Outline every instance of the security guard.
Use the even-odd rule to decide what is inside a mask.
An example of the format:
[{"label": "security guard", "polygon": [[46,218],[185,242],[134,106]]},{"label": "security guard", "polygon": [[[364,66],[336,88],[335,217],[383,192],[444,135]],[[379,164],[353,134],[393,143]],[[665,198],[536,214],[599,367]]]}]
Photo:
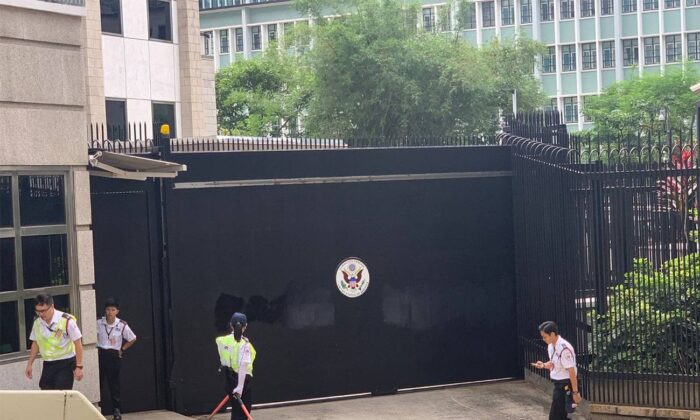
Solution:
[{"label": "security guard", "polygon": [[114,298],[108,298],[105,303],[105,316],[97,321],[97,341],[101,389],[106,384],[110,392],[113,411],[114,420],[121,420],[120,375],[120,370],[123,353],[135,344],[136,336],[126,322],[118,318],[119,310],[119,304]]},{"label": "security guard", "polygon": [[573,346],[559,335],[557,324],[552,321],[545,321],[539,327],[539,331],[542,338],[548,345],[549,362],[538,361],[530,365],[537,368],[550,370],[550,377],[554,384],[552,402],[549,416],[549,420],[564,420],[568,418],[568,413],[572,413],[577,405],[582,401],[578,388],[576,357]]},{"label": "security guard", "polygon": [[83,376],[83,349],[81,339],[82,335],[74,316],[55,309],[53,297],[48,294],[39,294],[34,300],[35,313],[38,317],[34,321],[29,338],[32,342],[30,354],[25,373],[27,379],[32,379],[33,363],[38,353],[43,357],[43,369],[39,384],[41,390],[69,390],[73,388],[74,379],[80,381]]},{"label": "security guard", "polygon": [[[252,408],[252,389],[253,363],[256,356],[256,352],[252,344],[248,339],[242,335],[245,331],[247,327],[247,318],[243,313],[235,312],[230,321],[230,325],[233,332],[231,341],[227,336],[217,338],[217,346],[221,346],[219,348],[220,358],[224,367],[226,362],[230,368],[231,373],[230,378],[230,389],[227,383],[227,391],[241,398],[249,412]],[[246,419],[245,415],[235,402],[232,405],[232,420]]]}]

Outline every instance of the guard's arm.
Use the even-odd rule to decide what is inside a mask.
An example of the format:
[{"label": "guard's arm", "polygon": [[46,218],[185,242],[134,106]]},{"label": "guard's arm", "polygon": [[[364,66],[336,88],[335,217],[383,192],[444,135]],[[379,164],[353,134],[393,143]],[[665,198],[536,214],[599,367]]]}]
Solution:
[{"label": "guard's arm", "polygon": [[239,367],[238,378],[238,383],[236,387],[233,391],[233,394],[238,394],[239,396],[242,395],[243,389],[245,383],[247,371],[248,363],[241,363]]}]

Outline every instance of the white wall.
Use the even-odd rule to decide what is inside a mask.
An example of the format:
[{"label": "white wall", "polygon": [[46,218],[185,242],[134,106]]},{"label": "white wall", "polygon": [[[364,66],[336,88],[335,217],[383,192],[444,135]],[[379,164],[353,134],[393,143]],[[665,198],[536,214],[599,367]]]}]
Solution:
[{"label": "white wall", "polygon": [[[177,9],[177,1],[172,1],[171,6],[172,32],[173,42],[148,39],[148,15],[147,0],[122,0],[122,35],[102,34],[102,50],[104,74],[104,87],[105,97],[109,99],[126,99],[128,122],[146,122],[150,131],[152,120],[151,102],[172,102],[178,110],[180,102]],[[177,114],[176,131],[181,133],[181,122]]]}]

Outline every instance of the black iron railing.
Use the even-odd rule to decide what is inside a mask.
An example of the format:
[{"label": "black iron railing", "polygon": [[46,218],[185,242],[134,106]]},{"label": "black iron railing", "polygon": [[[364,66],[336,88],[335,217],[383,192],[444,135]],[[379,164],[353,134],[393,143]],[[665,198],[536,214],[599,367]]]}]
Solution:
[{"label": "black iron railing", "polygon": [[579,353],[578,364],[585,397],[595,402],[617,404],[700,409],[700,255],[698,251],[698,148],[692,132],[643,134],[627,137],[594,137],[565,133],[557,119],[541,114],[511,119],[510,134],[501,135],[502,143],[512,145],[519,334],[526,368],[531,361],[548,357],[538,336],[537,325],[546,319],[559,322],[564,337],[573,343]]}]

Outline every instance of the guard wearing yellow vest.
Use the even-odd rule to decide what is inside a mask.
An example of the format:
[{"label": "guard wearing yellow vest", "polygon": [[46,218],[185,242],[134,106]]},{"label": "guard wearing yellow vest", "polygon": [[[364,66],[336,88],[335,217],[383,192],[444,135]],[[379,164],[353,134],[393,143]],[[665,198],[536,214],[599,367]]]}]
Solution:
[{"label": "guard wearing yellow vest", "polygon": [[[227,391],[241,398],[249,412],[252,408],[252,391],[253,363],[256,356],[256,352],[252,344],[248,339],[242,335],[245,331],[247,327],[247,318],[244,314],[236,312],[233,315],[230,322],[233,334],[217,338],[217,344],[222,365],[231,369],[230,384],[233,389],[228,388]],[[231,420],[242,420],[247,418],[240,408],[234,403],[232,407]]]},{"label": "guard wearing yellow vest", "polygon": [[55,309],[52,296],[47,294],[40,294],[34,299],[35,312],[38,317],[34,321],[30,336],[32,343],[29,360],[25,372],[28,379],[32,379],[33,363],[38,353],[42,355],[43,367],[39,385],[42,390],[72,390],[74,380],[81,380],[83,376],[83,349],[81,339],[82,335],[77,325],[76,317]]}]

